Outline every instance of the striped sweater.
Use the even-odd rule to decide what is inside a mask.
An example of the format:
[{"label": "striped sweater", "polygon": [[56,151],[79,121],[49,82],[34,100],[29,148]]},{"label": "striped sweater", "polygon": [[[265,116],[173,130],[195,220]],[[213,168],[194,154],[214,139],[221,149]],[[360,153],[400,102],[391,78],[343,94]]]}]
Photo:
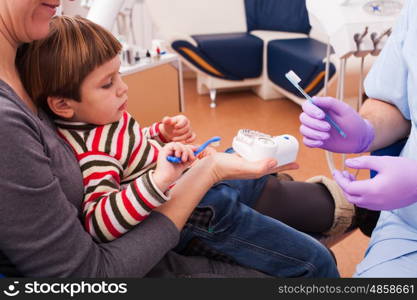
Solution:
[{"label": "striped sweater", "polygon": [[111,124],[100,126],[77,122],[72,122],[61,120],[56,120],[59,135],[65,139],[72,147],[79,162],[83,176],[84,188],[83,217],[86,230],[99,242],[107,242],[119,237],[146,218],[152,210],[168,200],[167,196],[153,182],[152,173],[156,163],[159,150],[164,140],[159,129],[160,123],[155,123],[150,127],[141,129],[139,125],[126,111],[119,121]]}]

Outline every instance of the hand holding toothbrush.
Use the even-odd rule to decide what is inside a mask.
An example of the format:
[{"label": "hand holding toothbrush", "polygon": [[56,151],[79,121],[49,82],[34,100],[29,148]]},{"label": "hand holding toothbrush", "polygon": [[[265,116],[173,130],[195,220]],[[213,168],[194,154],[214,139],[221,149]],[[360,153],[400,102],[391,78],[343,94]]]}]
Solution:
[{"label": "hand holding toothbrush", "polygon": [[[292,83],[295,88],[305,97],[307,101],[314,104],[313,100],[307,92],[303,90],[299,84],[301,82],[301,78],[293,71],[292,70],[285,74],[285,76],[290,83]],[[340,127],[333,119],[331,116],[326,113],[325,112],[324,119],[334,128],[335,128],[342,137],[346,138],[346,134]]]},{"label": "hand holding toothbrush", "polygon": [[[304,137],[303,141],[306,146],[314,148],[321,148],[332,152],[343,153],[361,153],[366,151],[372,143],[375,134],[372,126],[368,121],[364,119],[352,108],[347,104],[342,101],[329,97],[313,97],[312,102],[307,101],[302,105],[303,112],[300,116],[301,125],[300,132]],[[330,117],[334,122],[338,124],[341,130],[345,133],[345,137],[341,136],[337,129],[332,126],[326,119],[326,115]]]},{"label": "hand holding toothbrush", "polygon": [[[194,153],[193,151],[194,156],[198,156],[201,153],[207,149],[210,149],[207,147],[211,144],[216,145],[218,145],[221,139],[221,138],[216,136],[208,140],[197,148],[197,146],[194,151]],[[172,163],[181,163],[181,157],[177,155],[173,156],[173,155],[167,157],[167,160]]]},{"label": "hand holding toothbrush", "polygon": [[[186,169],[189,168],[196,159],[196,155],[194,153],[198,147],[193,145],[187,145],[177,142],[172,142],[167,144],[159,151],[156,168],[152,176],[155,183],[159,188],[161,192],[166,192],[169,187],[176,181],[178,180]],[[166,158],[173,157],[178,159],[177,163],[172,163]]]},{"label": "hand holding toothbrush", "polygon": [[157,166],[153,175],[153,179],[161,191],[165,192],[182,174],[195,161],[197,156],[202,154],[206,151],[210,153],[215,152],[208,147],[211,143],[217,144],[222,139],[219,137],[214,137],[199,146],[187,145],[176,142],[169,143],[164,146],[159,153],[157,162]]},{"label": "hand holding toothbrush", "polygon": [[367,121],[360,117],[358,113],[345,103],[336,99],[328,97],[316,98],[312,98],[303,90],[299,84],[301,80],[294,71],[290,70],[285,76],[307,100],[302,107],[304,112],[300,116],[301,125],[300,132],[304,137],[303,141],[306,146],[320,148],[339,153],[359,153],[364,152],[368,149],[374,138],[374,130],[371,124]]}]

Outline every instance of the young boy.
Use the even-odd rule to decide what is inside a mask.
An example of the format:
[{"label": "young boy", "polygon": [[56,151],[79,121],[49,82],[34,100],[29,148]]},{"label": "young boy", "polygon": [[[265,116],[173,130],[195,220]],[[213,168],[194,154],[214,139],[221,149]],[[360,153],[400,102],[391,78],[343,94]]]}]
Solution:
[{"label": "young boy", "polygon": [[[141,222],[151,210],[169,200],[169,188],[195,159],[192,146],[174,142],[159,148],[163,142],[176,141],[191,142],[195,137],[186,118],[179,116],[168,119],[141,130],[137,122],[126,113],[127,89],[119,74],[120,62],[118,55],[121,49],[120,44],[109,32],[88,20],[78,17],[55,17],[51,24],[51,33],[45,40],[32,43],[20,52],[17,65],[29,94],[35,101],[57,117],[56,122],[59,134],[72,146],[81,166],[85,189],[83,212],[85,227],[98,242],[105,242],[113,240]],[[265,176],[255,180],[232,180],[219,183],[212,187],[204,197],[182,231],[180,241],[176,250],[183,253],[196,238],[204,241],[203,251],[198,251],[199,255],[213,249],[239,263],[276,276],[338,276],[333,260],[328,251],[316,240],[254,210],[257,199],[268,194],[263,187],[274,184],[275,178]],[[166,153],[182,158],[182,164],[168,163]],[[279,192],[273,192],[271,203],[275,206]],[[158,151],[165,153],[158,157]]]},{"label": "young boy", "polygon": [[[124,83],[119,72],[120,64],[119,53],[121,49],[120,44],[111,34],[107,34],[93,23],[81,18],[77,19],[63,17],[54,19],[52,32],[49,39],[31,46],[28,58],[31,65],[38,64],[43,73],[37,75],[30,71],[30,78],[24,77],[29,81],[44,78],[46,74],[56,74],[53,80],[45,81],[42,90],[32,89],[32,96],[48,110],[55,115],[59,135],[71,145],[80,164],[84,181],[84,193],[83,213],[85,228],[97,241],[108,242],[120,236],[146,218],[152,210],[169,200],[168,191],[170,185],[174,183],[195,158],[191,146],[180,143],[167,144],[164,149],[174,155],[181,156],[184,163],[174,165],[166,161],[156,163],[161,146],[165,143],[173,141],[192,142],[195,137],[188,120],[185,116],[167,117],[162,122],[154,124],[148,128],[140,128],[139,124],[126,112],[127,104],[127,87]],[[78,72],[67,71],[62,63],[72,62],[78,60]],[[28,86],[39,87],[38,83],[27,82]],[[83,42],[75,46],[73,38]],[[95,55],[88,54],[89,49],[95,49]],[[59,73],[53,69],[56,65],[60,66]],[[45,61],[56,58],[62,61]],[[73,51],[61,51],[69,48]]]}]

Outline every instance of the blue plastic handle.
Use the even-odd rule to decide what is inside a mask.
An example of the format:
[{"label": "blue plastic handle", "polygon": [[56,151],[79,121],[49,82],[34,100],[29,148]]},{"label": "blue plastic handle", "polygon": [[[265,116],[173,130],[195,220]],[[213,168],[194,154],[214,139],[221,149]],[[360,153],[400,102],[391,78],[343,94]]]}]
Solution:
[{"label": "blue plastic handle", "polygon": [[[212,143],[220,141],[221,139],[221,138],[217,136],[212,138],[211,138],[201,145],[200,145],[196,151],[194,151],[194,155],[198,155],[199,154],[208,146]],[[173,156],[168,156],[167,159],[169,162],[174,163],[182,163],[181,158]]]}]

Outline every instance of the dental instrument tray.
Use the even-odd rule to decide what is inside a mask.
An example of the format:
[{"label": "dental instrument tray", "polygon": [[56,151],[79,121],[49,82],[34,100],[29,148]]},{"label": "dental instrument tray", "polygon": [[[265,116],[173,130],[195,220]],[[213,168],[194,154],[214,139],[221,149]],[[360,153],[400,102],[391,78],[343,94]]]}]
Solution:
[{"label": "dental instrument tray", "polygon": [[246,129],[241,129],[234,138],[232,145],[234,151],[244,158],[250,161],[256,161],[268,158],[275,158],[278,162],[278,167],[296,161],[299,148],[299,144],[296,138],[287,134],[276,136],[271,136],[257,131]]}]

